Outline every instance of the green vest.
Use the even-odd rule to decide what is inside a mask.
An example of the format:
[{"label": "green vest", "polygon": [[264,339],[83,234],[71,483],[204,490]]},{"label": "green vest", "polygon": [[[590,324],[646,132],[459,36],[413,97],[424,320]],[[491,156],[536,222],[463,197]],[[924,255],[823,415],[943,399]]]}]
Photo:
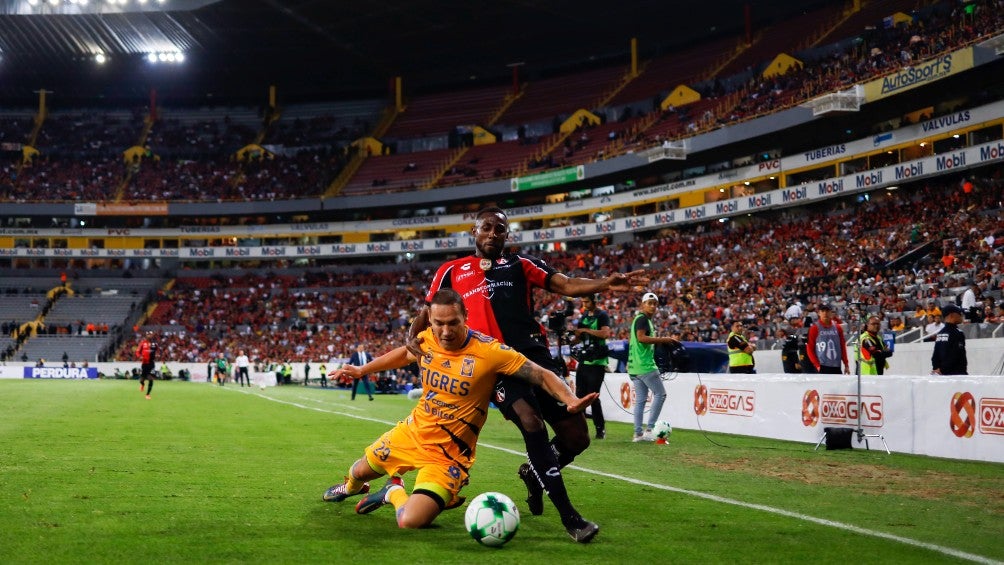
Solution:
[{"label": "green vest", "polygon": [[[729,367],[742,367],[754,365],[753,357],[751,354],[739,349],[734,349],[730,347],[728,348],[729,356]],[[731,340],[733,336],[739,336],[735,332],[730,332],[727,338],[727,342]]]},{"label": "green vest", "polygon": [[863,357],[861,345],[865,339],[872,341],[876,341],[880,348],[884,350],[885,348],[885,342],[880,338],[874,338],[866,331],[859,336],[857,349],[858,353],[858,358],[860,365],[862,375],[878,375],[877,369],[876,360],[873,356],[867,359]]},{"label": "green vest", "polygon": [[639,318],[644,317],[648,325],[649,332],[648,336],[655,337],[655,331],[654,326],[650,318],[643,313],[639,313],[632,322],[630,327],[629,344],[628,369],[629,375],[643,375],[654,371],[658,371],[658,367],[655,362],[654,357],[654,344],[646,344],[638,341],[635,330],[635,324]]},{"label": "green vest", "polygon": [[[579,327],[595,330],[599,329],[599,321],[598,317],[584,315],[581,319]],[[609,361],[607,357],[603,357],[587,361],[582,361],[582,365],[595,365],[606,366]],[[590,335],[585,335],[582,342],[586,344],[600,344],[606,341],[604,339]]]}]

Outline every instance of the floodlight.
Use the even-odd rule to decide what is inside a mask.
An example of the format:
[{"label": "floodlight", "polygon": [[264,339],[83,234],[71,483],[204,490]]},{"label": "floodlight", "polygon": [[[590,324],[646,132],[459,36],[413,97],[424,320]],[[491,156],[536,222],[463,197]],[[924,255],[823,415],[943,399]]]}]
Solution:
[{"label": "floodlight", "polygon": [[106,56],[102,53],[97,53],[95,56],[95,61],[99,64],[104,64],[107,60]]},{"label": "floodlight", "polygon": [[158,60],[161,62],[166,62],[167,60],[167,54],[162,52],[158,54]]},{"label": "floodlight", "polygon": [[180,52],[176,53],[176,63],[180,63],[184,62],[185,58],[184,54]]},{"label": "floodlight", "polygon": [[28,0],[28,4],[31,6],[35,6],[37,5],[39,0]]},{"label": "floodlight", "polygon": [[157,55],[154,53],[148,53],[146,57],[149,62],[152,63],[156,63],[157,61]]}]

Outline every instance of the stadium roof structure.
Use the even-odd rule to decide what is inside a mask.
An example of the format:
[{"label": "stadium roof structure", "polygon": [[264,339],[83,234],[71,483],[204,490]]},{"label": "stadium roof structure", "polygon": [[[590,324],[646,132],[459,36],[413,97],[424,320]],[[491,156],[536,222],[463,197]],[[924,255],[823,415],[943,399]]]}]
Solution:
[{"label": "stadium roof structure", "polygon": [[662,0],[550,0],[542,3],[519,0],[382,0],[378,2],[352,2],[337,0],[0,0],[0,102],[31,101],[39,88],[54,92],[59,101],[85,102],[144,100],[155,87],[163,100],[223,103],[228,101],[262,99],[269,84],[289,98],[354,98],[384,95],[393,76],[403,76],[407,89],[432,91],[511,80],[513,63],[521,63],[521,77],[548,76],[601,65],[628,64],[630,39],[637,38],[641,53],[651,56],[727,34],[738,35],[744,31],[747,5],[753,26],[791,17],[827,2],[823,0],[796,3],[773,0],[729,0],[684,4]]}]

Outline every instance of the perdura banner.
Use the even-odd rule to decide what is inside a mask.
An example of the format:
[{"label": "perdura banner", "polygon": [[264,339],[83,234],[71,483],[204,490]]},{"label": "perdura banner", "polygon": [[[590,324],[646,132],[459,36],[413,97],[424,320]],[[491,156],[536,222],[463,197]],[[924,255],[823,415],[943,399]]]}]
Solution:
[{"label": "perdura banner", "polygon": [[96,368],[88,367],[24,367],[24,378],[49,379],[98,379],[98,373]]},{"label": "perdura banner", "polygon": [[585,178],[584,165],[577,166],[544,173],[511,179],[511,190],[516,191],[529,190],[562,184],[583,180]]}]

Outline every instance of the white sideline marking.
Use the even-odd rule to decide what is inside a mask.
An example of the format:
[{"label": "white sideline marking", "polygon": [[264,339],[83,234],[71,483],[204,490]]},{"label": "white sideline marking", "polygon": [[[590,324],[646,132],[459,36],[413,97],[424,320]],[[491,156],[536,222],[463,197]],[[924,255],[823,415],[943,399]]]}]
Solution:
[{"label": "white sideline marking", "polygon": [[[582,472],[639,485],[700,498],[712,501],[770,513],[848,531],[854,533],[889,540],[932,551],[965,560],[989,565],[1000,564],[1001,562],[982,556],[909,538],[826,519],[815,517],[770,506],[745,502],[712,494],[669,486],[574,465],[568,467]],[[299,408],[338,415],[392,426],[397,423],[374,418],[282,400],[250,391],[244,391],[236,389],[228,389],[247,394],[254,394],[271,401]],[[507,448],[493,445],[479,441],[477,447],[492,449],[525,458],[525,453]]]}]

